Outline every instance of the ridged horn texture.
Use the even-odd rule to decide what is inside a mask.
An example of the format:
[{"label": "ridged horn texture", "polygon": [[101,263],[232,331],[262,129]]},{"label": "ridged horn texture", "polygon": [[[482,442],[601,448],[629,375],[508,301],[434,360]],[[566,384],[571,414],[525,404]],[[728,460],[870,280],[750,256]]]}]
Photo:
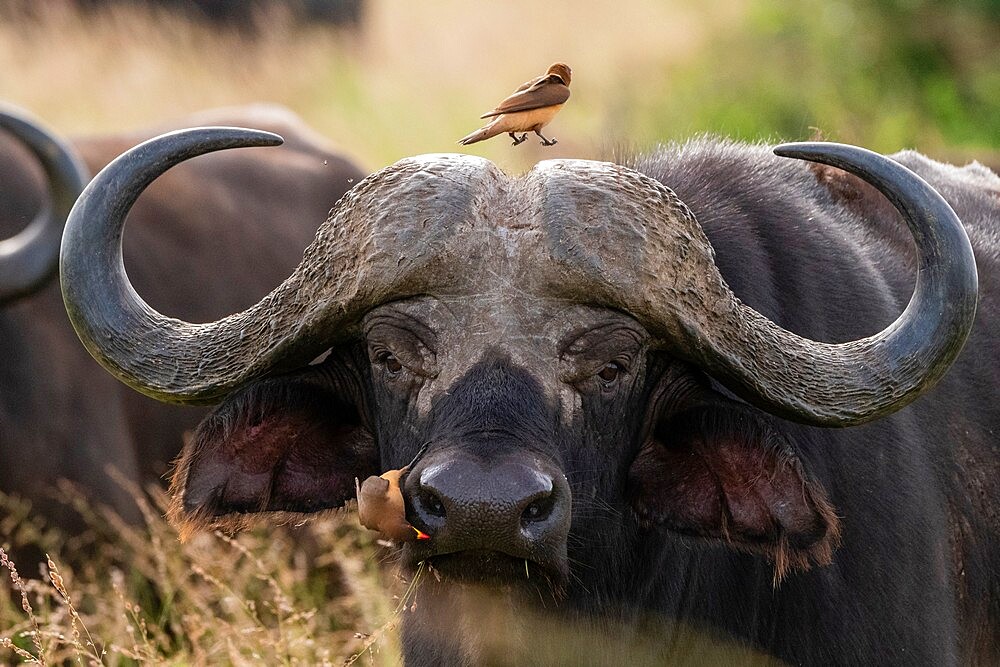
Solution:
[{"label": "ridged horn texture", "polygon": [[125,154],[97,176],[70,216],[63,247],[63,289],[70,317],[91,353],[124,382],[153,397],[176,402],[212,402],[237,386],[269,372],[306,363],[333,344],[359,334],[356,324],[375,305],[418,295],[456,297],[495,294],[498,301],[535,296],[617,308],[637,317],[673,354],[692,361],[755,404],[777,415],[826,427],[859,424],[901,408],[936,381],[961,349],[975,315],[977,279],[971,247],[958,218],[930,186],[897,163],[863,149],[827,143],[782,146],[779,153],[831,164],[854,173],[884,192],[902,213],[916,239],[920,267],[913,299],[898,320],[875,336],[843,344],[818,343],[787,332],[740,302],[728,288],[714,263],[713,249],[689,209],[666,186],[625,167],[592,161],[560,160],[542,162],[524,177],[511,179],[486,159],[457,155],[434,155],[405,159],[360,182],[340,200],[292,276],[255,306],[214,323],[194,325],[163,317],[144,304],[130,287],[121,265],[121,231],[129,206],[148,183],[174,163],[214,149],[266,143],[271,135],[245,130],[200,129],[165,135]]},{"label": "ridged horn texture", "polygon": [[36,291],[54,275],[58,266],[60,241],[65,220],[74,203],[89,179],[88,171],[73,149],[26,112],[8,105],[0,105],[0,128],[25,145],[41,164],[48,182],[49,198],[29,224],[14,237],[0,241],[0,306]]},{"label": "ridged horn texture", "polygon": [[724,282],[714,263],[714,252],[693,214],[670,190],[652,179],[610,165],[541,163],[532,175],[552,193],[572,193],[546,197],[557,207],[546,216],[562,250],[559,273],[543,278],[549,284],[573,285],[573,294],[583,288],[601,303],[630,312],[652,330],[675,355],[690,360],[744,398],[771,413],[803,423],[822,426],[850,426],[870,421],[902,408],[935,383],[959,353],[973,325],[978,295],[978,280],[973,252],[962,224],[945,200],[926,182],[891,159],[857,147],[831,143],[801,143],[778,146],[776,154],[824,163],[852,172],[881,191],[898,208],[916,241],[918,272],[914,293],[902,316],[882,331],[864,339],[838,344],[816,342],[787,331],[739,301]]},{"label": "ridged horn texture", "polygon": [[419,159],[406,160],[360,182],[344,196],[305,253],[301,264],[286,281],[250,309],[209,324],[192,324],[164,316],[152,309],[135,293],[125,273],[122,258],[122,233],[127,212],[140,194],[158,175],[184,160],[214,151],[238,147],[276,145],[282,140],[274,134],[239,128],[200,128],[170,133],[147,141],[117,158],[98,174],[79,199],[68,220],[61,253],[61,279],[64,300],[70,320],[87,349],[111,373],[136,390],[168,403],[215,403],[235,387],[275,369],[305,365],[325,348],[351,335],[353,327],[372,306],[462,281],[453,259],[434,250],[453,232],[451,223],[466,212],[472,192],[484,189],[479,181],[486,164],[499,176],[504,176],[485,160],[441,157],[450,182],[466,184],[457,195],[442,188],[443,180]]}]

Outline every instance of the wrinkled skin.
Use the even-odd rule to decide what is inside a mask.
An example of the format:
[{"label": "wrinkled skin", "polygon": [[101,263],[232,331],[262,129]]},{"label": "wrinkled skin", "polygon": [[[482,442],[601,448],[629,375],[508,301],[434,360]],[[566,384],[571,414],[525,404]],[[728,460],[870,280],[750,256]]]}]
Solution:
[{"label": "wrinkled skin", "polygon": [[[354,493],[354,478],[404,466],[426,445],[404,482],[409,521],[432,539],[402,546],[401,560],[411,571],[428,562],[440,578],[425,575],[402,627],[407,664],[538,663],[548,632],[518,612],[497,626],[468,595],[472,581],[501,596],[485,607],[541,611],[566,622],[583,622],[596,664],[617,662],[636,636],[653,637],[650,664],[683,657],[691,640],[733,642],[796,664],[992,664],[1000,655],[1000,599],[997,503],[1000,453],[994,434],[1000,423],[994,385],[1000,363],[992,332],[996,316],[1000,179],[980,168],[952,169],[911,153],[895,156],[940,189],[968,228],[982,276],[980,316],[965,350],[939,387],[896,415],[862,427],[834,430],[801,426],[772,418],[734,398],[701,371],[672,357],[630,315],[524,290],[516,272],[479,272],[462,293],[405,299],[371,309],[352,338],[317,365],[252,383],[229,396],[197,430],[175,475],[175,519],[188,527],[247,525],[259,512],[285,519],[344,504]],[[872,189],[837,170],[778,161],[762,148],[704,142],[666,151],[636,165],[672,188],[694,212],[712,242],[722,275],[741,299],[782,326],[813,339],[837,342],[868,336],[896,318],[913,288],[912,244],[893,209]]]},{"label": "wrinkled skin", "polygon": [[[126,267],[139,289],[158,307],[196,321],[216,318],[252,304],[293,268],[333,203],[363,175],[358,168],[332,149],[292,113],[280,108],[260,106],[216,110],[184,119],[181,123],[132,134],[78,138],[72,142],[93,174],[129,146],[168,129],[192,123],[263,126],[283,134],[287,145],[282,149],[210,156],[174,171],[151,188],[132,212],[133,233],[125,240]],[[50,500],[58,479],[66,478],[129,518],[138,518],[130,494],[106,476],[105,467],[112,464],[129,481],[142,484],[160,481],[169,461],[180,451],[184,435],[205,415],[201,409],[165,405],[144,398],[112,381],[82,348],[67,318],[56,280],[36,293],[0,309],[0,341],[6,361],[0,365],[0,490],[31,499],[36,512],[56,524],[76,531],[79,520],[67,508]],[[4,135],[0,137],[0,238],[11,236],[30,220],[45,195],[45,182],[35,162],[26,151]]]}]

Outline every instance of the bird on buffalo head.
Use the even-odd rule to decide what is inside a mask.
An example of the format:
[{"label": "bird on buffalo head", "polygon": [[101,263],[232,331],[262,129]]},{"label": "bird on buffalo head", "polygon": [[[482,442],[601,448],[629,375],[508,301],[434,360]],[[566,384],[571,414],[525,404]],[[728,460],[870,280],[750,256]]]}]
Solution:
[{"label": "bird on buffalo head", "polygon": [[[549,140],[541,134],[541,129],[551,121],[570,96],[571,68],[563,63],[555,63],[549,67],[544,75],[524,83],[511,95],[498,104],[496,108],[482,115],[481,118],[494,118],[490,123],[460,140],[460,144],[467,145],[484,140],[505,132],[509,134],[515,146],[525,141],[528,131],[533,131],[542,139],[541,144],[549,147],[557,143],[555,139]],[[523,132],[518,138],[516,132]]]}]

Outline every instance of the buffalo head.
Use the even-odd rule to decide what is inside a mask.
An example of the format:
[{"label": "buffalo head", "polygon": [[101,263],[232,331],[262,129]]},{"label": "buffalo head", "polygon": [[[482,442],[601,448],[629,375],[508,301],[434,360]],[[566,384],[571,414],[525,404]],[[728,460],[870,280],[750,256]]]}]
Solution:
[{"label": "buffalo head", "polygon": [[896,322],[869,338],[836,345],[811,341],[783,329],[737,300],[718,272],[710,244],[691,211],[664,185],[621,165],[575,160],[544,161],[522,177],[510,178],[487,160],[461,155],[431,155],[404,160],[366,179],[341,199],[295,272],[258,305],[216,322],[192,325],[157,314],[134,293],[121,265],[121,234],[128,209],[144,187],[173,164],[211,150],[279,142],[275,136],[243,130],[214,128],[165,135],[123,155],[96,178],[74,209],[63,244],[62,283],[68,312],[86,347],[109,371],[137,390],[166,401],[219,404],[185,448],[174,479],[175,517],[185,527],[240,527],[264,512],[283,520],[343,505],[355,495],[356,480],[411,464],[401,481],[407,522],[431,538],[406,542],[403,555],[410,563],[430,562],[447,582],[538,583],[556,597],[574,595],[574,582],[585,569],[591,601],[601,599],[601,568],[614,568],[650,524],[721,541],[775,559],[779,570],[828,561],[839,531],[833,510],[789,443],[763,412],[721,391],[711,379],[770,414],[824,427],[860,424],[899,409],[933,384],[958,354],[976,312],[977,278],[968,238],[951,209],[926,183],[892,161],[859,148],[830,144],[793,144],[776,149],[779,154],[822,162],[853,172],[882,191],[903,214],[918,246],[919,273],[912,301]]}]

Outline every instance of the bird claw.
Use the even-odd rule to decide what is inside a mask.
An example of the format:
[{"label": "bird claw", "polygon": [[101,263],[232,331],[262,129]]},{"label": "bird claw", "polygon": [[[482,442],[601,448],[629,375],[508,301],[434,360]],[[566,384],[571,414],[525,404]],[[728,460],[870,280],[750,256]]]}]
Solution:
[{"label": "bird claw", "polygon": [[541,145],[546,146],[551,146],[556,144],[559,142],[554,138],[550,140],[547,140],[543,139],[540,143]]},{"label": "bird claw", "polygon": [[514,134],[512,132],[510,136],[513,138],[512,146],[516,146],[524,142],[527,138],[527,134],[522,134],[520,138],[519,138]]}]

